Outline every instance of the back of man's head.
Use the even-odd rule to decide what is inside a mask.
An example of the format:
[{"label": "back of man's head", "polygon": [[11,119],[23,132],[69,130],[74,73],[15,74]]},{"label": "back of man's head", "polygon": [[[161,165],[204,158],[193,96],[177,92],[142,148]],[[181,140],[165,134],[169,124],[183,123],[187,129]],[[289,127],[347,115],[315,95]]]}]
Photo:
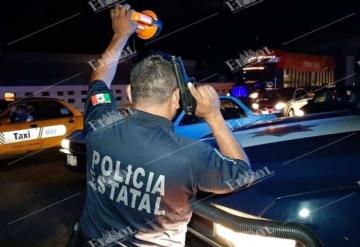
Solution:
[{"label": "back of man's head", "polygon": [[151,104],[161,104],[167,101],[172,95],[177,86],[175,74],[173,70],[171,62],[166,59],[164,59],[162,55],[151,55],[138,62],[132,70],[130,74],[131,94],[132,100],[134,104],[142,103]]}]

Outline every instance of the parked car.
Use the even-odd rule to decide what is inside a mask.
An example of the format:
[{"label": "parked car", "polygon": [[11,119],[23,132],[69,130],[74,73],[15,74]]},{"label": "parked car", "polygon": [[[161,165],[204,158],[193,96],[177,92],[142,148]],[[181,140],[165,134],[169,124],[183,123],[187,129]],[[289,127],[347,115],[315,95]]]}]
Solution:
[{"label": "parked car", "polygon": [[[358,246],[360,242],[359,228],[360,208],[360,159],[359,146],[354,144],[360,143],[360,115],[347,111],[309,115],[302,118],[286,118],[269,123],[260,124],[235,131],[235,135],[243,145],[255,171],[268,170],[270,175],[261,180],[256,180],[251,187],[247,184],[238,188],[237,192],[226,195],[218,195],[204,194],[195,201],[193,217],[188,228],[188,246]],[[210,143],[216,147],[214,140],[210,139]]]},{"label": "parked car", "polygon": [[336,111],[345,110],[360,110],[360,87],[345,87],[341,88],[335,87],[329,88],[324,88],[316,92],[314,98],[308,102],[308,104],[300,108],[301,113],[302,115],[315,113]]},{"label": "parked car", "polygon": [[[255,114],[239,100],[230,96],[220,96],[221,106],[221,111],[228,125],[232,129],[247,126],[260,122],[265,122],[275,120],[277,116],[271,115],[257,115]],[[179,111],[173,122],[175,130],[175,132],[182,136],[197,140],[211,133],[211,131],[208,125],[203,119],[193,115],[186,115],[184,111]],[[62,141],[62,147],[60,150],[65,156],[65,162],[67,166],[76,167],[84,167],[86,160],[85,156],[86,150],[85,148],[84,137],[81,131],[76,131]],[[122,109],[123,112],[126,109]]]},{"label": "parked car", "polygon": [[59,146],[61,141],[64,137],[77,130],[82,129],[83,125],[83,118],[81,113],[73,107],[62,100],[47,98],[24,98],[8,104],[2,112],[0,116],[0,154],[1,158],[7,158],[11,156],[32,151]]}]

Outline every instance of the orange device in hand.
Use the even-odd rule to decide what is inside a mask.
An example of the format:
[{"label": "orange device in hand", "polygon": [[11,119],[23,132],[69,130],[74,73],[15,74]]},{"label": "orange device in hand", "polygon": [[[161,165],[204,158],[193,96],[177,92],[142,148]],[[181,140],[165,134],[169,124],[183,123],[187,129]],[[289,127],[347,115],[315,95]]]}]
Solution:
[{"label": "orange device in hand", "polygon": [[154,12],[150,10],[145,10],[141,12],[142,13],[134,11],[131,16],[131,20],[136,21],[138,24],[137,30],[136,32],[138,37],[145,40],[153,38],[159,34],[162,28],[162,24],[160,20],[159,20]]}]

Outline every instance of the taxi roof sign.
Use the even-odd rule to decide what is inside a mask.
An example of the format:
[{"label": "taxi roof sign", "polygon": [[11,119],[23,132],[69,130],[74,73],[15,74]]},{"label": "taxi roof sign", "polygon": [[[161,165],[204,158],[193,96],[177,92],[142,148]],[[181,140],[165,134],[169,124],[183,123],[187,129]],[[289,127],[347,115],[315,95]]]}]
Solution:
[{"label": "taxi roof sign", "polygon": [[15,100],[16,96],[15,98],[15,93],[9,92],[5,92],[4,97],[5,101],[15,101]]}]

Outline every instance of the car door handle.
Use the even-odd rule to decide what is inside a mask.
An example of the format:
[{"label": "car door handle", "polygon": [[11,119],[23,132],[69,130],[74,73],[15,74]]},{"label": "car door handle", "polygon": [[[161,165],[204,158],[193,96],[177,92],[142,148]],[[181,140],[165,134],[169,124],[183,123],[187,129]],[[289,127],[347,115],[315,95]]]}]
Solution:
[{"label": "car door handle", "polygon": [[38,125],[34,123],[34,124],[29,125],[30,128],[36,128],[37,126]]},{"label": "car door handle", "polygon": [[74,123],[74,119],[69,119],[68,122],[70,123]]}]

